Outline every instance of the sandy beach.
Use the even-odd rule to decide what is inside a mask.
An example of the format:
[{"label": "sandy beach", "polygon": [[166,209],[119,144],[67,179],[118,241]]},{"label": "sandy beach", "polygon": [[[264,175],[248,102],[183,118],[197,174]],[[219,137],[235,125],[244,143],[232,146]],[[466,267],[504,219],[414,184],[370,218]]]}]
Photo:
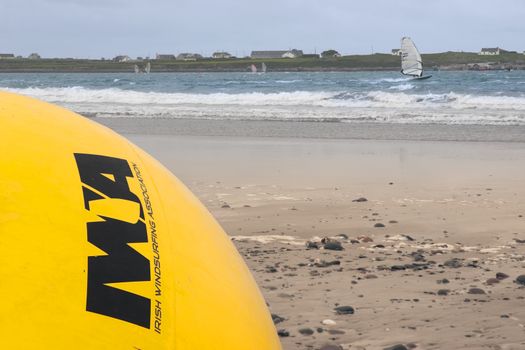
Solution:
[{"label": "sandy beach", "polygon": [[129,133],[129,127],[111,126],[156,157],[188,186],[210,210],[230,236],[252,271],[275,319],[284,349],[525,349],[525,287],[515,280],[525,272],[525,179],[524,175],[525,144],[520,142],[472,142],[371,140],[210,136],[186,136],[154,131],[154,127],[143,133]]}]

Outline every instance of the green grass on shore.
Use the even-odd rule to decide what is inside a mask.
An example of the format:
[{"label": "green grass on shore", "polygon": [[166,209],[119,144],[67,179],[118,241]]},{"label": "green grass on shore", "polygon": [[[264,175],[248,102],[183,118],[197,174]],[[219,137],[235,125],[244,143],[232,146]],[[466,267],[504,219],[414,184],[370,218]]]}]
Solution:
[{"label": "green grass on shore", "polygon": [[[399,70],[400,64],[400,57],[388,54],[374,54],[370,55],[351,55],[338,58],[255,59],[246,58],[217,60],[213,59],[202,59],[197,61],[151,60],[152,72],[165,72],[248,71],[251,64],[259,66],[264,61],[268,67],[269,71],[341,71],[364,70]],[[108,60],[70,59],[41,59],[37,60],[23,59],[0,59],[0,72],[134,72],[134,64],[143,65],[143,62],[116,62]],[[497,65],[512,65],[521,68],[525,67],[525,55],[516,53],[505,53],[498,56],[481,56],[476,53],[456,52],[444,52],[446,53],[423,54],[423,61],[428,70],[433,67],[448,69],[467,69],[466,64],[493,63]]]}]

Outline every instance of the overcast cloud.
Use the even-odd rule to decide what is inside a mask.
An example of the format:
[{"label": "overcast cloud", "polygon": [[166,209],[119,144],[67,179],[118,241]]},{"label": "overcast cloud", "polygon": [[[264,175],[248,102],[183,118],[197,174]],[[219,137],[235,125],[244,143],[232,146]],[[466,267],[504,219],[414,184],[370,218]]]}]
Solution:
[{"label": "overcast cloud", "polygon": [[264,1],[244,0],[176,0],[0,0],[0,51],[25,56],[35,51],[46,57],[111,57],[121,53],[136,56],[153,56],[157,53],[199,52],[208,55],[217,50],[225,50],[239,56],[248,55],[253,50],[299,48],[308,53],[333,48],[345,54],[357,53],[386,52],[398,46],[401,36],[411,36],[422,52],[438,52],[450,50],[477,51],[482,47],[500,47],[510,50],[525,51],[525,1],[521,0],[398,0],[268,0]]}]

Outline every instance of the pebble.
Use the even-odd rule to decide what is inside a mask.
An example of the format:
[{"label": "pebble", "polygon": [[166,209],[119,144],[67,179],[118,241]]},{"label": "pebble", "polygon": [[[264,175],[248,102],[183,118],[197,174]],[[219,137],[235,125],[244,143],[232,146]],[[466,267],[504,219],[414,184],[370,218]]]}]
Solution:
[{"label": "pebble", "polygon": [[447,260],[443,265],[450,268],[458,268],[463,266],[463,265],[460,259],[456,258],[452,258],[454,259]]},{"label": "pebble", "polygon": [[439,291],[438,289],[437,295],[446,296],[449,294],[450,290],[448,289],[440,289]]},{"label": "pebble", "polygon": [[334,345],[328,344],[330,345],[325,345],[320,348],[320,350],[342,350],[344,349],[340,346],[338,345]]},{"label": "pebble", "polygon": [[279,329],[277,333],[279,337],[287,337],[289,336],[289,332],[287,330],[283,329]]},{"label": "pebble", "polygon": [[355,311],[353,307],[349,306],[339,306],[333,309],[337,314],[341,315],[350,314],[354,314]]},{"label": "pebble", "polygon": [[515,282],[521,285],[525,285],[525,275],[521,275],[516,278]]},{"label": "pebble", "polygon": [[368,201],[367,198],[363,197],[359,197],[359,198],[352,200],[352,202],[366,202]]},{"label": "pebble", "polygon": [[336,325],[336,322],[334,320],[328,319],[326,319],[321,322],[321,323],[325,325],[330,325],[328,326]]},{"label": "pebble", "polygon": [[343,250],[342,244],[341,243],[337,241],[330,240],[325,243],[324,242],[323,248],[327,250],[336,250],[338,251]]},{"label": "pebble", "polygon": [[273,314],[272,312],[271,316],[274,324],[277,324],[282,322],[286,319],[276,314]]},{"label": "pebble", "polygon": [[385,226],[385,225],[381,223],[377,223],[373,226],[376,228],[384,228]]},{"label": "pebble", "polygon": [[395,345],[382,349],[385,350],[408,350],[408,349],[405,345],[399,344]]},{"label": "pebble", "polygon": [[499,280],[503,280],[509,277],[510,276],[506,274],[501,272],[497,272],[499,273],[496,273],[496,278]]},{"label": "pebble", "polygon": [[496,284],[500,282],[500,280],[496,278],[490,278],[486,280],[486,284],[491,285]]},{"label": "pebble", "polygon": [[220,207],[223,208],[231,208],[231,206],[226,203],[225,203]]},{"label": "pebble", "polygon": [[468,294],[486,294],[484,290],[480,288],[471,288],[468,290]]},{"label": "pebble", "polygon": [[314,330],[310,328],[302,328],[298,330],[299,333],[303,335],[310,335],[314,334]]}]

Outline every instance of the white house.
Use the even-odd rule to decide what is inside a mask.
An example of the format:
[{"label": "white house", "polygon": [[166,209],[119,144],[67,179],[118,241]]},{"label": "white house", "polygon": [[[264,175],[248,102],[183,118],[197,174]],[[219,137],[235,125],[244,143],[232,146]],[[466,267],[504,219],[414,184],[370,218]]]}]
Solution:
[{"label": "white house", "polygon": [[401,50],[399,49],[392,49],[391,52],[392,55],[397,56],[401,56]]},{"label": "white house", "polygon": [[15,57],[15,55],[13,54],[4,54],[0,53],[0,59],[14,59]]},{"label": "white house", "polygon": [[115,57],[114,56],[113,61],[120,62],[126,62],[131,61],[131,58],[129,56],[125,55],[119,55]]},{"label": "white house", "polygon": [[263,51],[252,51],[250,57],[253,59],[261,59],[284,58],[295,58],[303,56],[303,51],[301,50],[291,49],[293,50],[285,50]]},{"label": "white house", "polygon": [[478,55],[500,55],[501,50],[499,49],[501,48],[497,47],[495,48],[482,48]]},{"label": "white house", "polygon": [[28,57],[28,59],[39,59],[42,57],[37,53],[31,53]]}]

